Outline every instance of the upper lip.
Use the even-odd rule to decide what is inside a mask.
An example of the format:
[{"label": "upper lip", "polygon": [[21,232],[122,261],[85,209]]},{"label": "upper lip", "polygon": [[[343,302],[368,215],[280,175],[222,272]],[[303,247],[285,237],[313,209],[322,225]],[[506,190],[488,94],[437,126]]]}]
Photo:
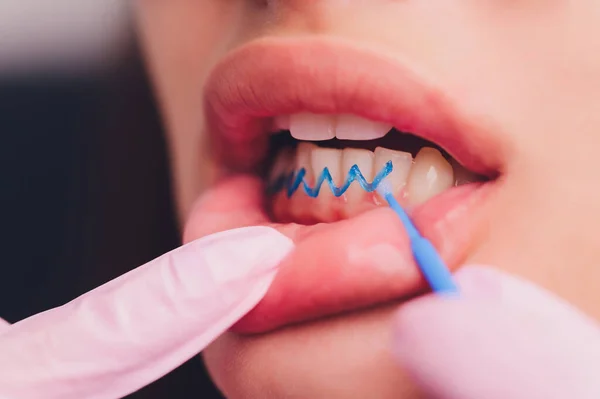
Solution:
[{"label": "upper lip", "polygon": [[205,85],[205,110],[209,132],[220,160],[229,167],[248,170],[257,164],[264,156],[271,117],[302,112],[337,114],[353,114],[373,120],[389,123],[401,131],[407,131],[439,145],[469,170],[491,177],[501,173],[504,152],[499,136],[489,121],[465,116],[454,96],[434,86],[432,79],[396,59],[334,40],[320,39],[264,39],[255,41],[233,52],[216,66]]}]

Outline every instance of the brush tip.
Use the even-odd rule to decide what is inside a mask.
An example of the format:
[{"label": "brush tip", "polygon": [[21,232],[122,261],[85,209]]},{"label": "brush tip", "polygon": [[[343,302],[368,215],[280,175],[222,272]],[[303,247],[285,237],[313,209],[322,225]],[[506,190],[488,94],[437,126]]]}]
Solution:
[{"label": "brush tip", "polygon": [[379,194],[380,195],[385,198],[385,196],[392,193],[391,185],[385,179],[381,181],[380,182],[376,189]]}]

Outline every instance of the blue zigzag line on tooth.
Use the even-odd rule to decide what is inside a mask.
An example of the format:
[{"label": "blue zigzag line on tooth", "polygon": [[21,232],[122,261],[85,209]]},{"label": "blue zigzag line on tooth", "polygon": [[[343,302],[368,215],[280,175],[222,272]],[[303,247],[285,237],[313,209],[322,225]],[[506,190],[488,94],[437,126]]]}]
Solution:
[{"label": "blue zigzag line on tooth", "polygon": [[324,168],[316,182],[315,186],[311,188],[304,178],[306,174],[306,170],[304,168],[286,175],[282,175],[277,178],[268,190],[270,194],[274,194],[285,189],[289,199],[298,189],[302,185],[305,193],[312,198],[316,198],[319,194],[322,185],[325,181],[336,198],[344,194],[353,182],[357,181],[362,188],[367,192],[372,192],[376,190],[381,181],[387,177],[393,170],[393,166],[392,161],[388,161],[371,183],[367,182],[359,168],[355,163],[349,170],[345,183],[341,187],[336,186],[327,167]]}]

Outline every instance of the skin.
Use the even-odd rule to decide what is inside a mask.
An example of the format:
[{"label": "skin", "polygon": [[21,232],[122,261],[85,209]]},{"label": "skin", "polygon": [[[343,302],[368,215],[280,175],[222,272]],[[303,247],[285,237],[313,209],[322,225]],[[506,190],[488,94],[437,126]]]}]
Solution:
[{"label": "skin", "polygon": [[[231,50],[258,37],[324,35],[359,43],[389,56],[407,59],[432,75],[440,86],[455,94],[469,114],[493,118],[507,152],[500,189],[487,213],[489,236],[473,244],[465,259],[467,263],[490,264],[528,279],[556,293],[596,319],[600,319],[600,269],[596,265],[600,250],[596,237],[600,217],[600,187],[597,183],[597,149],[600,145],[600,54],[594,50],[600,47],[600,3],[594,0],[564,1],[517,0],[509,2],[470,0],[458,2],[363,1],[275,1],[267,8],[248,0],[139,0],[136,7],[140,33],[168,134],[178,208],[183,227],[197,197],[209,185],[215,169],[203,152],[206,129],[202,112],[202,86],[212,66]],[[216,383],[230,398],[307,398],[420,397],[390,358],[387,343],[391,334],[389,324],[395,305],[390,305],[306,324],[251,338],[228,333],[204,354]],[[205,215],[205,226],[234,227],[242,220],[252,224],[253,215],[230,211]]]}]

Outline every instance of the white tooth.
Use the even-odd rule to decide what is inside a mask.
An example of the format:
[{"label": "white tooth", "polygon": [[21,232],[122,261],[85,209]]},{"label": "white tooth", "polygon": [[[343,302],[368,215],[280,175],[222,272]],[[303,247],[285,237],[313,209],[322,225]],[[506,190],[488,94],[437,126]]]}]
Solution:
[{"label": "white tooth", "polygon": [[296,152],[295,166],[294,170],[297,174],[303,167],[306,172],[305,176],[305,180],[312,188],[314,185],[314,176],[312,164],[312,153],[314,149],[319,148],[315,145],[307,142],[299,142]]},{"label": "white tooth", "polygon": [[392,161],[393,169],[391,173],[386,177],[386,181],[390,184],[394,194],[397,194],[406,186],[409,174],[413,163],[413,159],[411,154],[407,152],[391,150],[386,148],[378,147],[375,150],[375,165],[374,176],[382,171],[388,161]]},{"label": "white tooth", "polygon": [[347,174],[350,169],[353,165],[357,165],[363,175],[369,184],[373,178],[373,173],[374,153],[368,150],[348,148],[343,150],[342,168],[342,172]]},{"label": "white tooth", "polygon": [[[311,160],[313,172],[315,179],[319,179],[325,167],[327,167],[334,183],[337,187],[341,186],[343,179],[341,171],[342,151],[336,149],[315,147],[311,150]],[[327,181],[324,181],[319,196],[328,197],[332,194]]]},{"label": "white tooth", "polygon": [[277,153],[277,154],[269,175],[269,181],[274,182],[275,180],[283,175],[290,173],[293,168],[294,162],[294,151],[290,148],[284,148]]},{"label": "white tooth", "polygon": [[367,119],[353,115],[340,115],[337,119],[337,123],[335,131],[336,136],[338,139],[349,140],[370,140],[383,137],[392,129],[392,125],[371,121]]},{"label": "white tooth", "polygon": [[[341,179],[345,182],[349,171],[353,165],[357,165],[360,171],[366,180],[367,183],[371,183],[373,179],[374,153],[368,150],[356,149],[347,148],[343,150],[342,165],[341,170],[343,178]],[[357,202],[363,199],[366,195],[366,191],[364,191],[357,180],[354,180],[348,189],[347,194],[348,202]]]},{"label": "white tooth", "polygon": [[301,114],[294,114],[290,116],[290,122],[289,129],[292,136],[298,140],[317,141],[329,140],[335,138],[335,116],[318,114],[303,113]]},{"label": "white tooth", "polygon": [[413,206],[424,202],[438,194],[452,187],[454,182],[453,169],[449,162],[445,160],[441,153],[437,149],[426,147],[421,149],[415,158],[415,161],[408,179],[407,191],[408,190],[409,201]]},{"label": "white tooth", "polygon": [[283,115],[275,117],[273,123],[276,130],[279,131],[289,130],[290,128],[290,116],[288,115]]}]

